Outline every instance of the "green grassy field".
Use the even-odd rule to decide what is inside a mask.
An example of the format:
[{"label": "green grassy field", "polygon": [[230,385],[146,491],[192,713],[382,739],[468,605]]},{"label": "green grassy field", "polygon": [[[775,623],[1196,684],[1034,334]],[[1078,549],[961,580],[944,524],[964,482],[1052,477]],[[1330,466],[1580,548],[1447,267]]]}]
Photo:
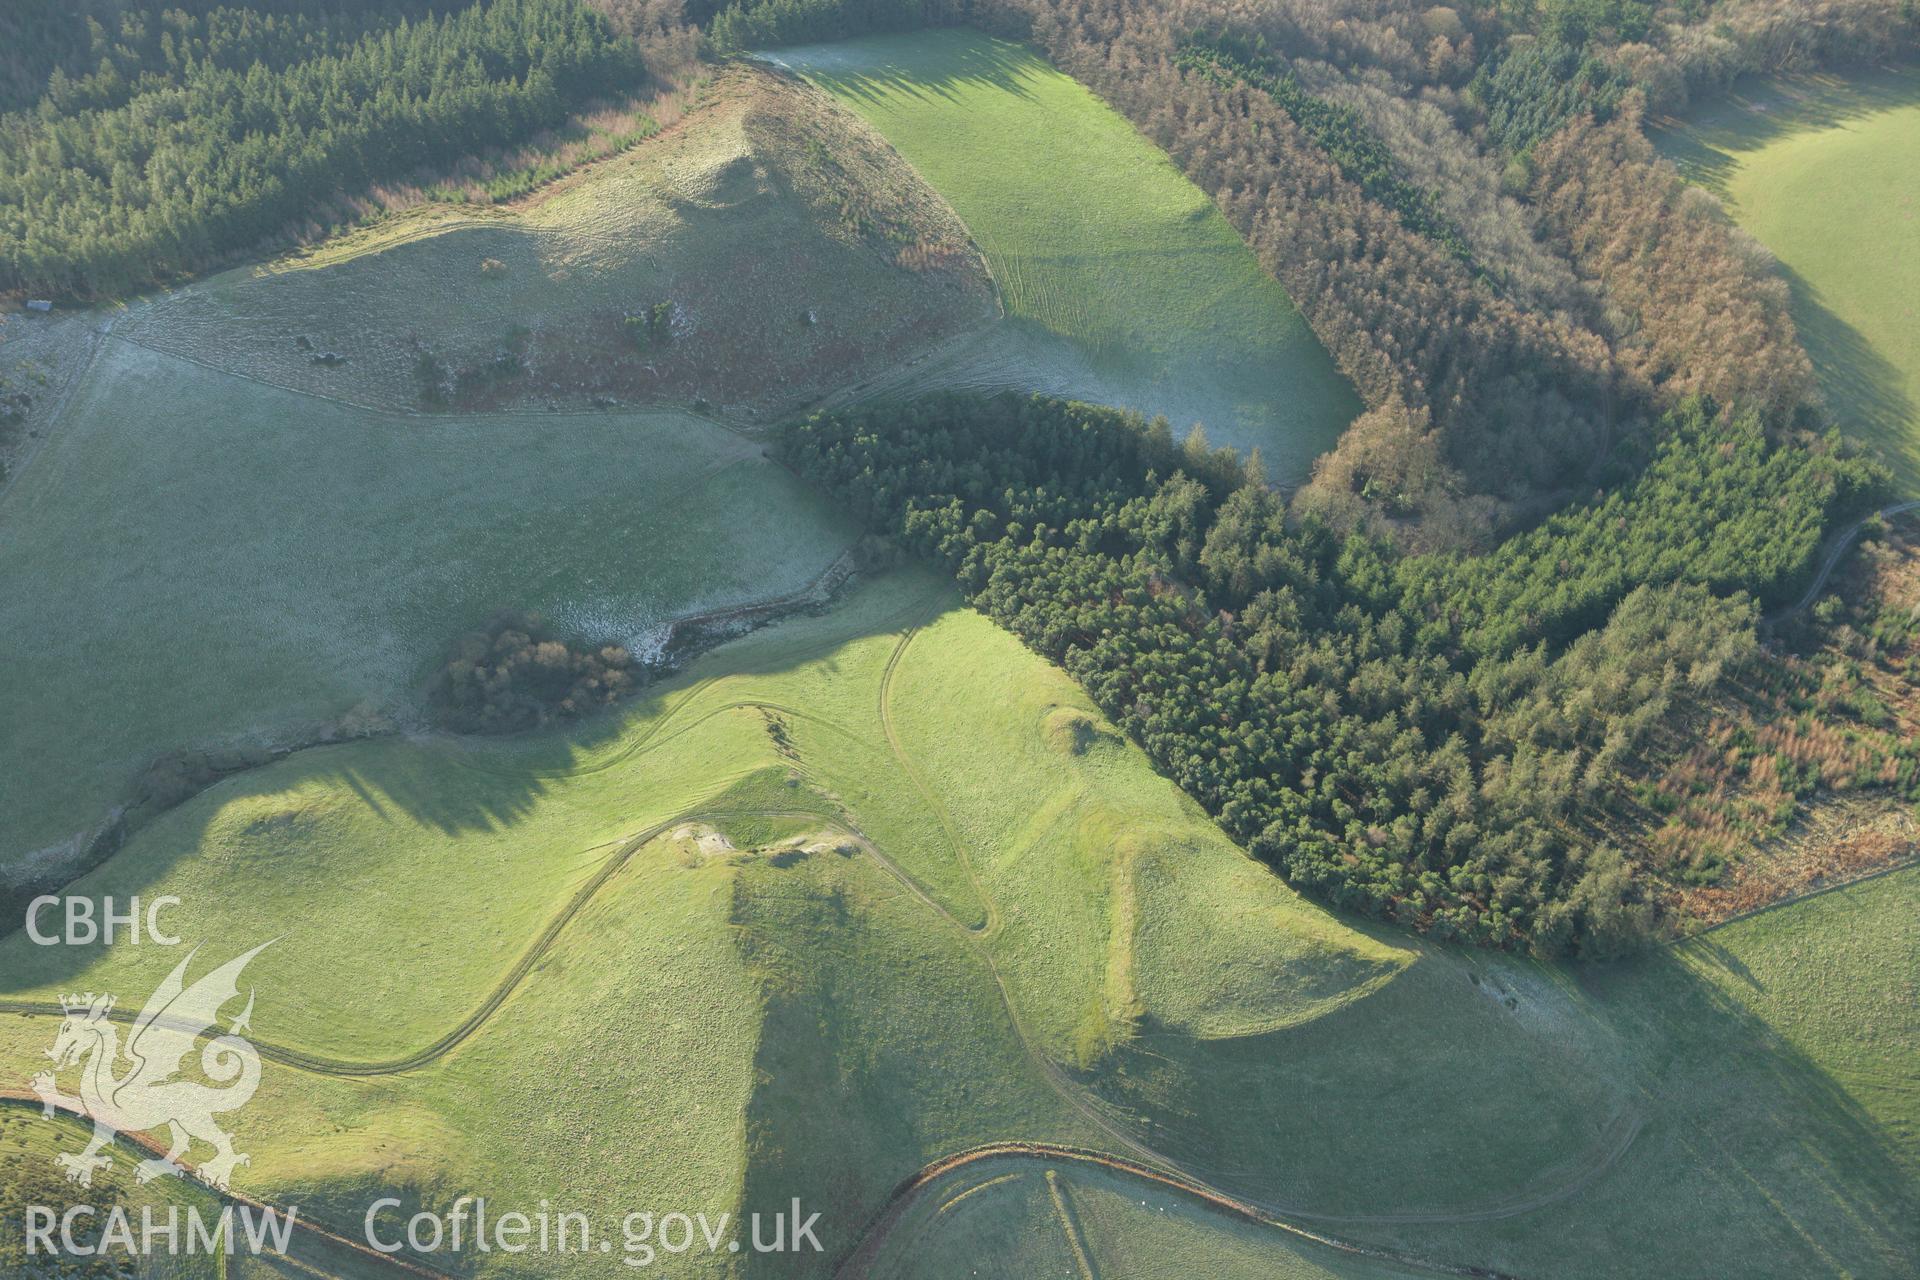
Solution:
[{"label": "green grassy field", "polygon": [[[615,733],[493,743],[368,742],[312,751],[226,782],[153,824],[79,888],[91,892],[179,892],[179,926],[198,939],[286,934],[248,973],[263,992],[277,988],[273,1043],[350,1060],[348,1071],[436,1039],[488,1002],[532,938],[603,868],[617,864],[468,1040],[403,1074],[350,1078],[327,1069],[276,1068],[253,1109],[251,1185],[348,1222],[372,1191],[390,1188],[442,1205],[461,1189],[530,1202],[560,1187],[596,1215],[644,1207],[730,1211],[761,1191],[744,1178],[749,1150],[778,1170],[822,1159],[846,1163],[829,1216],[844,1236],[857,1206],[944,1149],[1022,1130],[1085,1143],[1098,1131],[1057,1096],[1007,1017],[988,951],[968,934],[981,900],[887,741],[880,695],[909,623],[949,598],[923,578],[872,589],[825,618],[799,620],[729,647],[636,705]],[[3,944],[6,973],[36,980],[40,997],[74,985],[149,987],[176,958],[157,948],[34,949],[17,933]],[[980,619],[954,613],[970,627],[951,643],[989,646],[1000,676],[1036,694],[1072,688]],[[1184,803],[1134,755],[1124,782],[1175,815]],[[823,1073],[839,1087],[794,1110],[777,1105],[777,1092]],[[1048,772],[1054,786],[1076,796],[1098,782],[1060,752]],[[855,824],[891,850],[888,861],[834,852]],[[51,1019],[12,1018],[5,1034],[22,1049],[51,1031]],[[1240,857],[1202,824],[1187,837],[1206,858]],[[833,1129],[830,1151],[795,1141],[803,1120]],[[740,852],[701,847],[686,824],[731,835]],[[785,841],[811,834],[799,850],[752,849],[751,838]],[[786,749],[769,732],[769,716],[785,725]],[[607,1158],[581,1164],[582,1140]],[[628,854],[636,835],[670,824]]]},{"label": "green grassy field", "polygon": [[1693,178],[1722,194],[1735,218],[1780,259],[1793,286],[1794,314],[1831,411],[1844,429],[1872,441],[1886,453],[1906,491],[1920,490],[1920,183],[1920,68],[1841,79],[1826,77],[1747,83],[1659,137],[1662,147]]},{"label": "green grassy field", "polygon": [[[225,781],[144,829],[77,891],[180,895],[170,924],[220,957],[281,934],[253,965],[254,1035],[278,1055],[240,1126],[245,1189],[350,1227],[376,1193],[437,1207],[470,1192],[503,1204],[564,1194],[598,1222],[638,1209],[736,1212],[810,1201],[832,1252],[854,1248],[892,1187],[930,1161],[988,1142],[1045,1141],[1173,1167],[1313,1230],[1410,1255],[1572,1277],[1622,1274],[1641,1256],[1618,1224],[1648,1224],[1681,1274],[1892,1275],[1914,1252],[1917,1156],[1910,1074],[1920,872],[1906,871],[1753,918],[1674,953],[1589,975],[1409,942],[1312,908],[1251,864],[1053,669],[916,573],[873,581],[827,614],[791,620],[721,648],[599,723],[512,740],[386,740],[318,748]],[[1018,1179],[941,1211],[966,1180],[936,1179],[880,1239],[878,1274],[929,1275],[910,1241],[929,1231],[990,1274],[1074,1274],[1075,1242],[1100,1275],[1154,1275],[1204,1249],[1225,1274],[1388,1275],[1398,1270],[1317,1247],[1119,1173],[1009,1158]],[[0,943],[1,1000],[32,1003],[73,988],[144,994],[179,957],[163,948],[33,948],[18,933]],[[52,1018],[0,1012],[0,1060],[24,1074],[53,1032]],[[828,1257],[745,1260],[745,1274],[826,1274]],[[539,1274],[589,1274],[600,1259],[551,1258]],[[687,1258],[685,1274],[731,1274],[728,1259]]]},{"label": "green grassy field", "polygon": [[357,708],[404,715],[413,691],[454,639],[499,608],[539,608],[571,631],[606,640],[641,640],[672,615],[792,592],[825,567],[854,534],[747,441],[694,419],[669,414],[407,418],[369,413],[229,376],[113,338],[73,396],[64,420],[0,502],[0,723],[36,728],[0,739],[0,871],[15,869],[29,852],[58,849],[100,822],[155,755],[189,746],[294,739]]},{"label": "green grassy field", "polygon": [[1179,429],[1202,420],[1214,442],[1262,448],[1276,479],[1300,479],[1360,408],[1297,310],[1224,218],[1161,152],[1085,88],[1024,48],[969,31],[943,30],[784,50],[768,57],[800,72],[863,115],[950,202],[985,251],[1013,324],[987,344],[912,376],[918,381],[1032,385],[1061,394],[1167,415]]},{"label": "green grassy field", "polygon": [[[166,303],[127,315],[0,506],[0,723],[31,727],[0,744],[0,867],[46,866],[106,814],[153,755],[194,744],[291,742],[344,717],[413,730],[309,748],[230,776],[142,826],[73,893],[181,899],[166,920],[210,965],[273,938],[245,976],[267,1065],[258,1097],[235,1117],[240,1187],[352,1236],[376,1196],[445,1212],[460,1196],[583,1212],[618,1249],[625,1214],[820,1210],[824,1256],[663,1256],[655,1270],[676,1276],[824,1276],[857,1249],[877,1276],[1402,1277],[1434,1262],[1580,1280],[1662,1271],[1677,1275],[1905,1277],[1920,1257],[1920,868],[1786,905],[1628,964],[1575,970],[1419,941],[1308,904],[1234,846],[1072,683],[919,570],[863,579],[840,601],[725,644],[597,718],[503,739],[432,735],[411,718],[419,685],[451,638],[500,607],[539,608],[576,636],[644,643],[670,616],[792,592],[833,560],[855,531],[741,436],[678,413],[399,415],[281,388],[293,367],[253,368],[247,344],[354,319],[326,298],[361,279],[371,331],[398,333],[415,286],[476,335],[522,307],[590,296],[603,241],[509,262],[498,313],[475,304],[471,279],[426,289],[503,226],[441,228],[436,212],[324,250],[280,273],[212,282],[200,321]],[[1310,334],[1207,202],[1094,98],[1012,45],[943,33],[805,51],[806,72],[868,116],[967,217],[1006,291],[1012,322],[929,379],[1003,371],[1161,397],[1301,467],[1351,410]],[[15,1091],[46,1064],[61,992],[113,991],[129,1015],[183,954],[160,946],[36,947],[17,929],[0,938],[0,1083]],[[654,152],[626,194],[770,234],[749,114],[716,117],[748,142]],[[68,1188],[46,1175],[81,1130],[0,1108],[0,1213],[32,1196],[198,1196],[183,1186]],[[595,1253],[460,1259],[461,1276],[607,1276],[619,1260]],[[380,1274],[323,1251],[286,1264],[235,1260],[227,1280]],[[543,206],[631,227],[604,174]],[[890,1203],[902,1182],[957,1151],[1034,1143],[947,1170]],[[1128,1173],[1116,1160],[1154,1167],[1187,1190]],[[1194,1187],[1247,1203],[1229,1213]]]}]

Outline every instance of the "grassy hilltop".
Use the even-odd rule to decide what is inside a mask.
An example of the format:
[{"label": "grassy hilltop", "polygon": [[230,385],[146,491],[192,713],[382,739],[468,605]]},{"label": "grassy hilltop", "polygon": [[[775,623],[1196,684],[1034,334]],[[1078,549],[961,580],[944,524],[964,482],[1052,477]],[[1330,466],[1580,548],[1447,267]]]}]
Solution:
[{"label": "grassy hilltop", "polygon": [[[235,950],[281,935],[253,966],[257,1036],[276,1056],[241,1128],[248,1190],[342,1223],[386,1189],[443,1210],[460,1193],[535,1199],[561,1184],[594,1217],[619,1217],[641,1187],[651,1204],[717,1213],[820,1200],[830,1250],[852,1250],[896,1183],[949,1153],[1017,1138],[1183,1171],[1312,1230],[1421,1258],[1487,1257],[1519,1273],[1615,1274],[1618,1220],[1688,1222],[1682,1272],[1734,1257],[1746,1275],[1798,1275],[1826,1255],[1865,1275],[1912,1246],[1915,1118],[1897,1077],[1920,1032],[1897,1012],[1913,991],[1913,871],[1784,909],[1593,981],[1556,969],[1358,931],[1260,873],[1102,721],[1071,682],[917,574],[868,586],[834,612],[767,630],[723,648],[602,725],[509,741],[373,741],[314,750],[224,782],[143,830],[78,891],[180,895],[173,927]],[[972,1221],[1006,1273],[1047,1266],[1068,1236],[1040,1229],[1059,1194],[1083,1251],[1116,1258],[1211,1240],[1257,1275],[1250,1239],[1299,1254],[1301,1274],[1382,1274],[1164,1187],[1037,1155],[968,1168],[962,1179],[1018,1173],[948,1214],[933,1211],[974,1182],[938,1179],[869,1245],[913,1275],[895,1244]],[[68,988],[146,991],[179,957],[160,948],[38,949],[17,934],[0,944],[10,1009],[41,1007]],[[53,1021],[15,1011],[0,1017],[3,1056],[27,1071]],[[1704,1151],[1746,1173],[1700,1181]]]},{"label": "grassy hilltop", "polygon": [[173,292],[123,319],[120,329],[152,346],[246,376],[372,407],[428,410],[704,406],[743,422],[790,411],[829,391],[879,375],[991,320],[991,285],[964,228],[916,174],[850,113],[759,70],[735,67],[716,76],[678,127],[510,206],[426,205],[263,266],[239,268]]}]

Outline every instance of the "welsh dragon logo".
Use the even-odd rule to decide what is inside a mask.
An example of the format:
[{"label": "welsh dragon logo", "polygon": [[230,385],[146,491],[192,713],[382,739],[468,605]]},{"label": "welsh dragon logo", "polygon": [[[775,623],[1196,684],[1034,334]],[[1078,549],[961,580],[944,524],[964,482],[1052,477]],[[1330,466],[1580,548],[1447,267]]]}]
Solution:
[{"label": "welsh dragon logo", "polygon": [[[260,1055],[239,1033],[248,1029],[254,994],[224,1034],[212,1034],[199,1055],[200,1071],[212,1084],[181,1077],[182,1064],[202,1034],[215,1027],[222,1007],[238,997],[240,972],[269,942],[242,955],[186,986],[185,974],[198,949],[174,968],[134,1019],[123,1050],[110,995],[66,996],[61,1001],[64,1017],[53,1047],[46,1052],[56,1068],[36,1074],[31,1083],[48,1117],[61,1108],[94,1121],[92,1140],[77,1154],[62,1153],[54,1157],[69,1181],[90,1187],[94,1172],[113,1163],[106,1149],[117,1134],[170,1128],[171,1140],[167,1155],[138,1162],[135,1175],[140,1182],[183,1172],[179,1161],[196,1139],[214,1147],[214,1155],[197,1167],[202,1180],[225,1190],[235,1168],[250,1161],[234,1149],[232,1136],[215,1123],[214,1116],[242,1107],[255,1093],[260,1079]],[[59,1093],[56,1074],[81,1063],[78,1097]]]}]

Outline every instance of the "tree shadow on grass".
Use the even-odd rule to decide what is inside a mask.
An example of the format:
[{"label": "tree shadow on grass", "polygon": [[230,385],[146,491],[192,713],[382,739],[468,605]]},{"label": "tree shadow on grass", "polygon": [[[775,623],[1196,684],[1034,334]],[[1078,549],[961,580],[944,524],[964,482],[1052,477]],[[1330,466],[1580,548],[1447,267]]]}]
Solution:
[{"label": "tree shadow on grass", "polygon": [[1742,155],[1797,132],[1836,127],[1858,119],[1920,102],[1920,68],[1871,68],[1849,74],[1826,73],[1783,77],[1743,77],[1725,92],[1679,117],[1660,121],[1652,131],[1657,145],[1691,180],[1726,198],[1730,180],[1740,167]]},{"label": "tree shadow on grass", "polygon": [[850,41],[770,51],[755,56],[798,74],[837,95],[876,106],[889,97],[940,98],[958,102],[964,89],[988,87],[1022,98],[1034,97],[1027,80],[1036,68],[1036,55],[1024,46],[985,35],[968,27],[865,37]]},{"label": "tree shadow on grass", "polygon": [[1300,1024],[1259,1034],[1204,1039],[1146,1017],[1134,1038],[1085,1077],[1088,1085],[1129,1129],[1189,1171],[1268,1208],[1351,1235],[1375,1222],[1438,1223],[1459,1215],[1497,1215],[1507,1206],[1575,1180],[1629,1136],[1638,1116],[1619,1073],[1593,1067],[1605,1063],[1605,1038],[1568,1009],[1566,996],[1521,967],[1422,943],[1415,963],[1375,991]]},{"label": "tree shadow on grass", "polygon": [[1659,1240],[1669,1275],[1901,1275],[1920,1255],[1920,1213],[1914,1157],[1825,1070],[1727,991],[1666,951],[1611,970],[1542,969],[1543,983],[1498,958],[1434,946],[1414,968],[1378,992],[1301,1027],[1242,1039],[1204,1041],[1151,1023],[1089,1083],[1140,1139],[1239,1196],[1301,1211],[1304,1224],[1458,1264],[1493,1265],[1525,1274],[1618,1275],[1642,1265],[1645,1242]]},{"label": "tree shadow on grass", "polygon": [[[1684,1203],[1698,1263],[1723,1274],[1811,1274],[1838,1270],[1857,1275],[1904,1274],[1920,1259],[1920,1165],[1910,1151],[1829,1072],[1744,1002],[1765,989],[1741,958],[1711,936],[1619,966],[1582,972],[1583,986],[1625,1040],[1648,1121],[1646,1133],[1605,1181],[1595,1183],[1596,1211],[1608,1213],[1610,1205]],[[1850,945],[1847,938],[1808,936],[1796,944],[1837,950]],[[1582,1208],[1574,1201],[1554,1216],[1576,1219]],[[1706,1274],[1677,1260],[1675,1274]],[[1816,955],[1805,961],[1810,982],[1819,963]]]},{"label": "tree shadow on grass", "polygon": [[1908,392],[1905,372],[1889,361],[1858,329],[1826,306],[1819,288],[1799,273],[1781,263],[1780,269],[1790,284],[1794,320],[1813,365],[1829,411],[1843,431],[1867,439],[1885,451],[1905,489],[1920,485],[1920,412]]}]

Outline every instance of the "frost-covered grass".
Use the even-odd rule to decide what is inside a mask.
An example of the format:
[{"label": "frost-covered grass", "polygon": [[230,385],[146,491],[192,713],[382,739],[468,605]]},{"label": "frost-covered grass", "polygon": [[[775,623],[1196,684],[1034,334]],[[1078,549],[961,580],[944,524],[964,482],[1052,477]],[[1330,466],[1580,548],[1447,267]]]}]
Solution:
[{"label": "frost-covered grass", "polygon": [[853,538],[853,531],[746,440],[684,415],[546,415],[410,418],[369,413],[211,371],[113,338],[75,395],[61,424],[0,504],[0,724],[0,870],[93,826],[158,754],[202,744],[286,739],[357,708],[401,709],[457,636],[502,608],[536,608],[588,640],[629,641],[681,613],[782,595],[805,585]]}]

